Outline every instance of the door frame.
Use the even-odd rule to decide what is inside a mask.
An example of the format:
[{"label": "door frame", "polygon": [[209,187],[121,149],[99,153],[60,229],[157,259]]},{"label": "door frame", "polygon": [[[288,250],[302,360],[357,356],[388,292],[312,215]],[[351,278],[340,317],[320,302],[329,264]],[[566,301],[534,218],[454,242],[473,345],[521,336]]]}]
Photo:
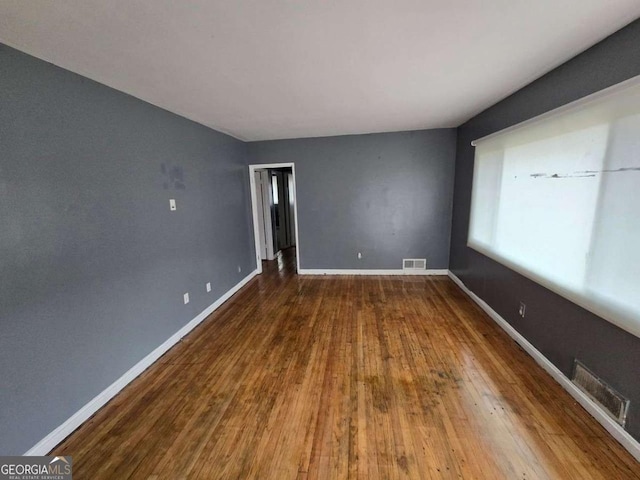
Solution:
[{"label": "door frame", "polygon": [[260,243],[256,192],[255,171],[265,169],[291,168],[293,178],[294,200],[294,210],[296,257],[296,273],[300,272],[300,242],[298,224],[298,195],[296,183],[295,163],[289,162],[287,163],[255,164],[249,165],[249,172],[252,214],[254,237],[254,244],[256,256],[257,270],[258,274],[262,273],[262,260],[260,256]]}]

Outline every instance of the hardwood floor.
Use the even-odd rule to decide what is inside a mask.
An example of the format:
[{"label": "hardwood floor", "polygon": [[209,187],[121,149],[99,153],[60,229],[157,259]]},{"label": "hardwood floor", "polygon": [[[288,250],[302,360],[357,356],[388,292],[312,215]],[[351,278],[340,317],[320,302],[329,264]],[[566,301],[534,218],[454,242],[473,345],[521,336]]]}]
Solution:
[{"label": "hardwood floor", "polygon": [[294,275],[291,254],[267,266],[263,275],[255,279],[51,453],[73,456],[74,479],[180,479],[334,479],[349,478],[608,479],[640,478],[640,465],[446,277],[301,277]]}]

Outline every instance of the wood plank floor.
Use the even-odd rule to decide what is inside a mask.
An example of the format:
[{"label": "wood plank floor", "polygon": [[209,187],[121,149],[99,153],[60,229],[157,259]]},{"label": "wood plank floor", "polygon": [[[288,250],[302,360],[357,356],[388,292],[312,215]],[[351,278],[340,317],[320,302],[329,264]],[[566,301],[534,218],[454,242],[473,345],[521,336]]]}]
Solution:
[{"label": "wood plank floor", "polygon": [[342,479],[458,478],[471,479],[640,479],[640,465],[446,277],[301,277],[294,275],[291,256],[273,264],[53,451],[54,455],[73,455],[74,480],[85,479]]}]

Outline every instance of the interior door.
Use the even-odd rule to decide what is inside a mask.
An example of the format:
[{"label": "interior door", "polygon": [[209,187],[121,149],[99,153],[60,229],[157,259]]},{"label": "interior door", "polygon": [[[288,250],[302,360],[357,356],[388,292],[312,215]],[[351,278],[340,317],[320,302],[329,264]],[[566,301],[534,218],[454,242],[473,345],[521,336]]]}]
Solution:
[{"label": "interior door", "polygon": [[288,242],[289,246],[296,246],[295,227],[295,192],[292,172],[288,172],[286,175],[287,190],[288,208],[288,234],[289,240]]},{"label": "interior door", "polygon": [[272,194],[271,175],[267,170],[258,170],[256,173],[258,173],[260,177],[260,181],[256,183],[259,187],[258,195],[261,195],[262,201],[262,210],[261,208],[262,218],[261,229],[264,234],[265,244],[265,256],[260,258],[267,260],[273,260],[275,257],[274,240],[272,216],[273,192]]},{"label": "interior door", "polygon": [[260,259],[267,259],[266,241],[264,215],[263,196],[264,198],[263,189],[263,184],[260,170],[255,172],[254,171],[255,179],[258,223],[260,250]]}]

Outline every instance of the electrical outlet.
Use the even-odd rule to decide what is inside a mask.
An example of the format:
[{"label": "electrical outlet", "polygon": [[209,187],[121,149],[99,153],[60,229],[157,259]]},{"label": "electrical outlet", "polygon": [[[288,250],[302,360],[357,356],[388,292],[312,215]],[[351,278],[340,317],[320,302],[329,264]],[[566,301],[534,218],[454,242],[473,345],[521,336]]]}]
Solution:
[{"label": "electrical outlet", "polygon": [[520,302],[519,311],[518,309],[519,316],[523,318],[525,317],[526,309],[526,304],[522,302]]},{"label": "electrical outlet", "polygon": [[357,257],[358,259],[362,259],[362,255],[361,252],[358,252]]},{"label": "electrical outlet", "polygon": [[184,293],[183,297],[184,303],[185,305],[189,303],[189,293]]},{"label": "electrical outlet", "polygon": [[206,284],[206,292],[211,292],[211,284],[212,283],[208,282]]},{"label": "electrical outlet", "polygon": [[169,199],[170,207],[170,211],[176,211],[177,208],[175,199]]}]

